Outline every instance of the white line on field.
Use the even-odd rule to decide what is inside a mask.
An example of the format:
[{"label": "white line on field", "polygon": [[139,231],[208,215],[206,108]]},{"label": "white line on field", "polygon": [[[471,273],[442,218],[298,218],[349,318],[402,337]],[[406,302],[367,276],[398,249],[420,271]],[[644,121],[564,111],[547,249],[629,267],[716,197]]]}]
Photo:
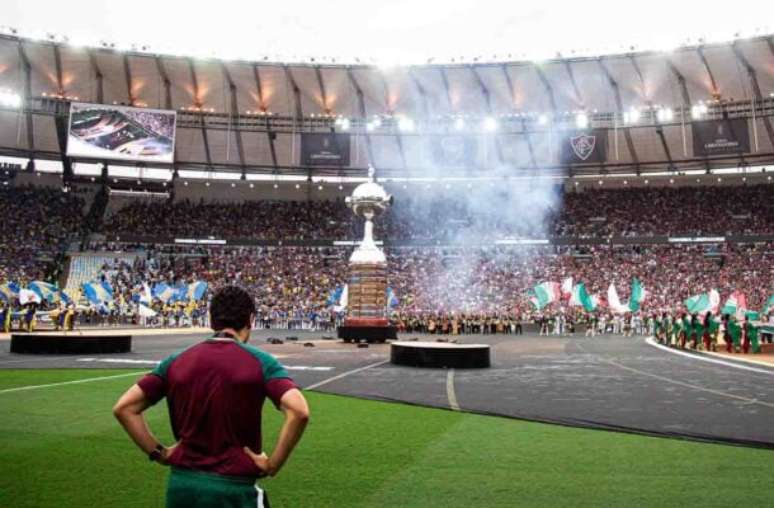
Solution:
[{"label": "white line on field", "polygon": [[336,376],[332,377],[311,385],[304,388],[306,390],[312,390],[320,387],[350,375],[370,369],[388,363],[389,360],[385,360],[345,372]]},{"label": "white line on field", "polygon": [[[713,394],[724,397],[742,401],[751,404],[755,404],[771,408],[774,408],[774,403],[759,400],[756,398],[750,398],[741,396],[718,390],[707,388],[684,382],[663,376],[647,372],[628,366],[622,364],[612,360],[599,356],[599,360],[622,369],[644,376],[649,377],[680,386],[695,390]],[[579,344],[579,348],[588,354],[594,354],[589,351]]]},{"label": "white line on field", "polygon": [[449,369],[447,373],[446,387],[447,395],[448,400],[450,409],[455,411],[459,411],[460,407],[456,395],[454,385],[454,369]]},{"label": "white line on field", "polygon": [[687,357],[693,359],[722,365],[749,371],[753,372],[766,374],[774,376],[774,370],[767,370],[741,364],[708,357],[702,354],[690,353],[674,349],[658,343],[651,337],[648,337],[645,342],[652,346],[671,353]]},{"label": "white line on field", "polygon": [[85,383],[104,380],[121,378],[125,377],[142,375],[146,373],[146,371],[140,371],[138,372],[126,373],[117,375],[96,377],[63,382],[38,385],[34,385],[24,386],[0,390],[0,394],[24,391],[45,388]]}]

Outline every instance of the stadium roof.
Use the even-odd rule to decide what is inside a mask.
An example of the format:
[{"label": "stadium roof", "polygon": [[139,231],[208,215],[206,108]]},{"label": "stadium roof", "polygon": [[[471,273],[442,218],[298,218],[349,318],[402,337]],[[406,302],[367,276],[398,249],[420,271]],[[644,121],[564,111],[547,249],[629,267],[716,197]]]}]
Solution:
[{"label": "stadium roof", "polygon": [[[357,174],[373,164],[383,175],[424,177],[429,169],[446,174],[445,168],[427,168],[427,137],[452,132],[476,137],[480,149],[470,171],[563,170],[555,144],[562,131],[584,126],[601,130],[609,150],[605,164],[581,164],[571,169],[576,174],[638,173],[772,165],[774,159],[774,39],[768,34],[723,42],[700,41],[672,51],[633,51],[600,57],[573,55],[538,61],[455,63],[390,67],[323,61],[287,64],[266,61],[224,60],[159,54],[152,48],[103,45],[93,49],[43,33],[33,40],[21,33],[0,37],[0,155],[56,160],[63,158],[61,137],[71,100],[177,110],[176,168],[190,170],[327,176]],[[723,115],[747,120],[751,140],[749,153],[704,157],[693,154],[691,122],[701,118],[718,119]],[[300,133],[331,131],[352,133],[351,161],[341,167],[305,168],[300,157]],[[210,32],[167,18],[168,37],[217,43],[219,13],[215,13]],[[95,10],[110,30],[116,24],[145,28],[147,22],[120,23],[104,8]],[[357,34],[350,15],[334,2],[342,24],[352,29],[351,42]],[[63,28],[75,17],[88,15],[88,7],[61,18]],[[576,20],[580,25],[590,7],[586,2]],[[632,26],[632,34],[638,33],[647,15]],[[475,43],[473,27],[461,39]],[[313,48],[325,48],[326,40],[314,40]],[[147,11],[161,17],[166,6]],[[684,16],[683,7],[677,6],[669,13]],[[452,11],[460,15],[461,5],[452,3]],[[51,13],[45,11],[40,19],[41,26]],[[364,52],[369,45],[351,44]],[[649,33],[660,33],[661,26],[651,28]],[[142,12],[142,1],[132,11]]]},{"label": "stadium roof", "polygon": [[153,53],[233,60],[284,62],[409,64],[498,61],[538,61],[558,57],[588,56],[671,49],[686,45],[727,41],[770,33],[769,20],[774,18],[774,6],[762,1],[740,0],[720,8],[697,8],[696,3],[653,0],[638,5],[614,0],[545,0],[536,5],[495,0],[423,2],[405,0],[379,1],[356,0],[269,2],[244,2],[237,0],[220,0],[217,4],[146,0],[135,0],[129,4],[89,0],[72,3],[43,0],[12,0],[3,3],[3,24],[17,29],[19,35],[40,39],[57,38],[78,46],[99,46],[106,44],[119,49],[144,49]]}]

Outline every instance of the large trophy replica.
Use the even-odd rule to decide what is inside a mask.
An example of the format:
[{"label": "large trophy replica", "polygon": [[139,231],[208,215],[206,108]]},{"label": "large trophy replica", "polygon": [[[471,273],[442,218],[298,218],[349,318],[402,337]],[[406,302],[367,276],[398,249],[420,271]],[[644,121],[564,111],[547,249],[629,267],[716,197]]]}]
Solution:
[{"label": "large trophy replica", "polygon": [[386,315],[387,262],[384,252],[375,244],[373,236],[373,219],[383,213],[392,203],[392,197],[386,193],[383,187],[374,181],[374,168],[369,166],[369,181],[356,187],[351,196],[346,198],[346,203],[355,215],[365,219],[364,239],[353,252],[349,260],[348,299],[348,316],[338,330],[338,337],[347,342],[354,341],[381,342],[396,338],[396,328],[390,325]]}]

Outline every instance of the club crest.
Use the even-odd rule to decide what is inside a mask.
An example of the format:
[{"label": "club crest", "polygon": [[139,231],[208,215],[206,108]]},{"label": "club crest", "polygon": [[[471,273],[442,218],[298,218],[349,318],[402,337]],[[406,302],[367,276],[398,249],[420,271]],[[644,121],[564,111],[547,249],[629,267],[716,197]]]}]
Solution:
[{"label": "club crest", "polygon": [[572,137],[570,141],[573,150],[577,157],[583,161],[586,161],[594,152],[596,141],[596,136],[584,134],[578,136]]}]

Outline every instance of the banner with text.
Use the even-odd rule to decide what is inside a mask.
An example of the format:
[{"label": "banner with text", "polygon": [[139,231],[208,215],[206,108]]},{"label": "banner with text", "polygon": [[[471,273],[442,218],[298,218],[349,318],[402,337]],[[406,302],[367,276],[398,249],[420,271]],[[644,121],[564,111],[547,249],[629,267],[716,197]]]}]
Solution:
[{"label": "banner with text", "polygon": [[692,125],[694,156],[700,156],[718,155],[750,152],[750,140],[747,119],[724,119],[716,120],[693,121]]},{"label": "banner with text", "polygon": [[302,164],[316,166],[349,166],[350,162],[350,135],[346,134],[326,133],[309,133],[301,135],[301,156]]},{"label": "banner with text", "polygon": [[606,161],[607,149],[607,131],[603,129],[595,129],[588,131],[571,131],[564,134],[560,139],[561,146],[560,151],[560,159],[562,164],[602,163]]}]

